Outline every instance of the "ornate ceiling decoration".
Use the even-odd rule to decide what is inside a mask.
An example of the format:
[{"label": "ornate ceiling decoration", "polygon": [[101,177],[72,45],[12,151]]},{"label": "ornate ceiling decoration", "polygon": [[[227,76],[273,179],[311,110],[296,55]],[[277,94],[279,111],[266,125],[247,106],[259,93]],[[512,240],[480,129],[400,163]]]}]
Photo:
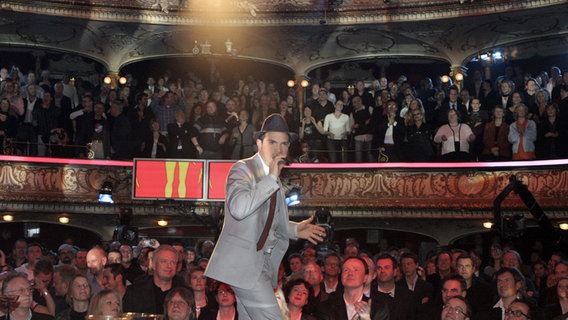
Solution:
[{"label": "ornate ceiling decoration", "polygon": [[[564,53],[568,47],[568,3],[564,0],[527,0],[505,1],[477,0],[461,4],[458,0],[421,1],[417,0],[393,0],[388,2],[371,0],[104,0],[2,0],[0,4],[0,46],[23,47],[71,52],[97,60],[110,70],[117,71],[125,65],[142,60],[159,57],[195,56],[194,50],[206,42],[211,45],[211,56],[263,61],[283,66],[301,76],[320,66],[336,62],[363,59],[423,58],[447,62],[450,66],[463,65],[479,53],[496,48],[502,50],[508,58],[528,58],[537,54],[543,56]],[[232,41],[232,49],[227,51],[225,42]]]}]

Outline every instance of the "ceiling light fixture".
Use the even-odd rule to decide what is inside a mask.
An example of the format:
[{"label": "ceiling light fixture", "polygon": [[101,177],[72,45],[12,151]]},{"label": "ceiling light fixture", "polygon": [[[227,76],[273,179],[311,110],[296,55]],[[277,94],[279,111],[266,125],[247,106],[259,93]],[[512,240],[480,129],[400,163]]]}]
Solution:
[{"label": "ceiling light fixture", "polygon": [[4,215],[3,216],[3,220],[7,222],[10,222],[14,220],[14,217],[12,215],[8,214]]}]

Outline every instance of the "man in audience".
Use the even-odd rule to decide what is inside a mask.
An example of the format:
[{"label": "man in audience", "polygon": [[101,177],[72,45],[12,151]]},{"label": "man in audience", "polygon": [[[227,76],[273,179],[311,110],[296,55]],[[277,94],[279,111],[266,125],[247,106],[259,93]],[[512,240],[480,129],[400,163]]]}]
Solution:
[{"label": "man in audience", "polygon": [[174,283],[173,280],[176,273],[176,269],[178,257],[177,251],[169,245],[160,245],[153,253],[152,260],[154,271],[151,277],[133,284],[127,287],[123,300],[123,312],[134,312],[154,314],[164,314],[163,305],[164,299],[167,294],[173,287],[183,285]]},{"label": "man in audience", "polygon": [[9,312],[11,319],[48,320],[54,320],[53,316],[34,312],[32,308],[34,304],[32,299],[33,287],[31,287],[29,282],[25,275],[14,273],[7,276],[4,280],[2,286],[2,295],[18,296],[17,301],[14,309]]},{"label": "man in audience", "polygon": [[194,125],[194,132],[191,139],[197,151],[199,158],[204,159],[222,159],[222,148],[226,140],[229,135],[226,129],[224,118],[217,113],[217,104],[210,100],[206,105],[206,114],[197,120]]},{"label": "man in audience", "polygon": [[417,307],[416,311],[416,315],[425,314],[427,308],[430,304],[433,296],[433,289],[432,285],[421,278],[418,273],[418,269],[423,275],[424,271],[418,264],[418,256],[415,254],[410,252],[406,252],[401,255],[401,268],[403,276],[397,283],[406,286],[412,293],[414,303]]},{"label": "man in audience", "polygon": [[139,277],[145,273],[140,267],[137,262],[137,261],[133,256],[133,251],[131,246],[123,243],[120,247],[120,251],[122,255],[122,264],[124,268],[124,277],[128,282],[133,283]]},{"label": "man in audience", "polygon": [[86,276],[89,270],[87,262],[87,258],[88,250],[86,249],[79,249],[76,255],[75,260],[75,266],[78,274],[84,275]]},{"label": "man in audience", "polygon": [[371,286],[372,294],[372,302],[387,306],[389,313],[389,319],[394,320],[414,319],[417,306],[413,303],[412,294],[408,287],[401,283],[396,283],[396,279],[399,271],[397,262],[395,258],[389,254],[384,253],[377,258],[376,265],[376,285]]},{"label": "man in audience", "polygon": [[324,280],[322,283],[322,290],[327,293],[338,292],[342,292],[342,288],[340,280],[341,260],[340,256],[334,252],[329,252],[324,258],[324,264],[322,269],[324,276]]},{"label": "man in audience", "polygon": [[116,291],[120,294],[121,298],[124,297],[126,290],[126,279],[124,276],[124,267],[119,263],[112,263],[104,266],[103,273],[103,285],[104,289],[108,289]]},{"label": "man in audience", "polygon": [[59,261],[60,265],[66,264],[69,265],[73,265],[75,257],[77,250],[72,245],[66,244],[62,244],[58,249]]},{"label": "man in audience", "polygon": [[34,276],[33,272],[35,264],[39,261],[43,254],[41,245],[37,243],[31,243],[27,245],[26,254],[27,262],[23,264],[15,269],[16,272],[21,272],[25,273],[30,281],[34,280]]},{"label": "man in audience", "polygon": [[335,295],[320,305],[317,310],[317,318],[323,320],[341,320],[364,319],[371,319],[378,320],[389,319],[388,310],[385,305],[381,306],[374,301],[370,303],[369,298],[364,296],[364,286],[368,273],[368,269],[364,260],[359,257],[348,257],[344,262],[342,267],[341,278],[342,284],[344,288],[344,293],[340,295]]},{"label": "man in audience", "polygon": [[27,254],[26,256],[27,245],[26,241],[23,239],[19,239],[14,242],[14,243],[11,254],[8,258],[7,263],[14,268],[15,268],[19,267],[27,261]]},{"label": "man in audience", "polygon": [[64,264],[56,267],[53,273],[53,296],[55,303],[55,313],[56,315],[65,309],[69,307],[67,303],[65,298],[69,288],[70,283],[76,273],[75,269],[72,265],[68,265]]},{"label": "man in audience", "polygon": [[87,274],[87,277],[91,285],[91,294],[93,295],[97,293],[103,289],[103,268],[107,262],[107,258],[105,250],[102,248],[97,246],[87,252],[87,265],[89,270]]},{"label": "man in audience", "polygon": [[308,303],[303,309],[308,313],[313,314],[318,306],[329,298],[329,294],[322,289],[323,277],[321,267],[317,263],[313,262],[309,262],[304,266],[303,273],[304,273],[303,278],[312,286],[313,292],[313,296],[308,298]]},{"label": "man in audience", "polygon": [[505,319],[505,312],[510,308],[512,304],[517,298],[525,296],[523,285],[524,280],[522,274],[517,269],[513,268],[502,267],[495,274],[497,286],[497,291],[499,299],[492,309],[480,312],[478,317],[479,319],[490,320]]},{"label": "man in audience", "polygon": [[490,286],[483,280],[475,275],[476,268],[472,257],[468,255],[464,254],[457,258],[457,265],[456,267],[457,273],[465,279],[467,287],[467,293],[466,298],[471,308],[471,314],[475,315],[479,312],[490,308],[492,303],[492,291]]}]

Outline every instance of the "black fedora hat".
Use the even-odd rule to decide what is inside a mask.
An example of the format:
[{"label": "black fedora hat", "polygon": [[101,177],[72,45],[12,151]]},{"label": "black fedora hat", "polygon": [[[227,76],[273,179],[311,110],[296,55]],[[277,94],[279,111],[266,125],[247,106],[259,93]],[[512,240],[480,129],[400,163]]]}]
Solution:
[{"label": "black fedora hat", "polygon": [[279,114],[275,113],[268,116],[263,122],[261,130],[255,133],[254,136],[255,139],[261,139],[266,132],[283,132],[288,134],[290,142],[294,141],[299,137],[295,132],[290,132],[287,124],[284,118]]}]

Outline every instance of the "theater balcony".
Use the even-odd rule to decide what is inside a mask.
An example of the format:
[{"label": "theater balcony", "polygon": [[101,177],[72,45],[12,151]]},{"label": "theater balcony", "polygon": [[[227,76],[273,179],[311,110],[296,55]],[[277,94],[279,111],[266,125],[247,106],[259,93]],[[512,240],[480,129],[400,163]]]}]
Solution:
[{"label": "theater balcony", "polygon": [[[546,161],[483,163],[388,163],[366,164],[293,164],[284,170],[283,179],[284,184],[301,188],[300,204],[290,207],[291,218],[299,221],[322,207],[330,210],[335,230],[369,230],[369,235],[378,230],[392,230],[413,233],[428,237],[440,245],[445,245],[465,235],[487,231],[483,226],[483,222],[495,222],[495,200],[500,194],[504,196],[498,211],[504,216],[516,214],[524,217],[528,226],[558,227],[560,223],[568,221],[568,160]],[[19,222],[60,224],[58,219],[63,216],[69,218],[68,225],[94,232],[103,240],[111,240],[114,231],[125,212],[132,212],[129,224],[138,228],[141,236],[213,237],[221,225],[223,214],[224,179],[231,163],[187,160],[167,160],[175,166],[185,161],[199,166],[188,171],[183,192],[179,179],[175,180],[168,196],[164,192],[165,172],[150,172],[137,164],[145,161],[125,162],[3,156],[0,174],[0,210],[3,216],[10,215],[14,219],[10,222],[3,221],[0,227]],[[97,201],[103,182],[111,182],[114,204],[103,204]],[[503,195],[510,185],[512,175],[531,197],[522,196],[517,188]],[[140,190],[145,184],[156,188],[164,194],[143,195]],[[157,226],[158,219],[167,221],[167,227]],[[166,168],[163,160],[153,164]]]}]

